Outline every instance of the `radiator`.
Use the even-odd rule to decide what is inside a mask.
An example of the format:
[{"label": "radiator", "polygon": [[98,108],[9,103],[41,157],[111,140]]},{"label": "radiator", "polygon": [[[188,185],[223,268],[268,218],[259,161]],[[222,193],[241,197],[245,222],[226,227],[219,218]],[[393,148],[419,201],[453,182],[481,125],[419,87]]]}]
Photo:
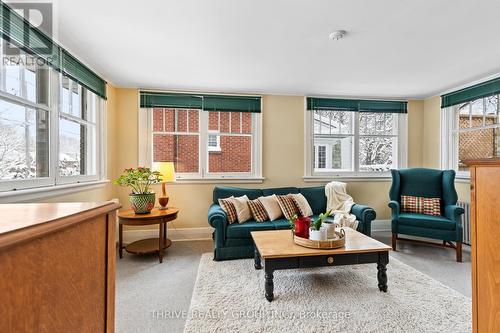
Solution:
[{"label": "radiator", "polygon": [[462,216],[463,234],[463,243],[466,244],[470,245],[471,243],[471,234],[470,213],[470,204],[466,202],[462,202],[458,201],[457,205],[463,208],[465,212]]}]

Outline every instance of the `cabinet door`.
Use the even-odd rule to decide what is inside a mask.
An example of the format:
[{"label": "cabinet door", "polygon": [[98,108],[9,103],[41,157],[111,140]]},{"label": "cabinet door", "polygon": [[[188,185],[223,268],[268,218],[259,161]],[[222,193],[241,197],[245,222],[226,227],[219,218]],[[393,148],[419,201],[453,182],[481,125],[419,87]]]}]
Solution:
[{"label": "cabinet door", "polygon": [[476,166],[475,171],[476,217],[476,242],[477,302],[477,326],[478,332],[500,332],[500,167],[492,166]]}]

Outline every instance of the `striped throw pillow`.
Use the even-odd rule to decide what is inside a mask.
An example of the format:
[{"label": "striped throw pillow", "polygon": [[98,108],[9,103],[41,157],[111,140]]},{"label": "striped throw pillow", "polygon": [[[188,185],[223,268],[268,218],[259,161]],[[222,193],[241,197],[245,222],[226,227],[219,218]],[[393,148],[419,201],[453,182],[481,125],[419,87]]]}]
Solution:
[{"label": "striped throw pillow", "polygon": [[263,205],[259,200],[260,199],[257,199],[253,200],[249,200],[248,203],[249,208],[253,217],[255,221],[260,222],[266,221],[270,219],[269,218],[265,209]]},{"label": "striped throw pillow", "polygon": [[441,216],[441,198],[429,198],[401,195],[401,202],[402,208],[400,209],[404,212],[416,213],[437,216]]},{"label": "striped throw pillow", "polygon": [[237,215],[236,208],[235,208],[233,200],[234,200],[234,196],[231,196],[231,197],[218,200],[219,204],[224,211],[226,212],[227,218],[229,224],[235,223],[237,220]]},{"label": "striped throw pillow", "polygon": [[299,213],[299,211],[294,201],[292,196],[289,194],[287,195],[278,195],[276,196],[278,201],[278,203],[286,219],[290,219],[292,216],[300,214]]}]

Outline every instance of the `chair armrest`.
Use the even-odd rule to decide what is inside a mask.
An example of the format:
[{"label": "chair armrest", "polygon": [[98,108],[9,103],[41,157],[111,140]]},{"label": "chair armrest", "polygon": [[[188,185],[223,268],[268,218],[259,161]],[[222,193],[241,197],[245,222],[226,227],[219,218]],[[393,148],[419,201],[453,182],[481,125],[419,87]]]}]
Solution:
[{"label": "chair armrest", "polygon": [[388,205],[391,209],[392,210],[392,214],[393,218],[397,217],[399,215],[400,211],[400,203],[397,201],[391,200]]},{"label": "chair armrest", "polygon": [[449,219],[461,225],[462,222],[460,216],[464,213],[464,209],[461,207],[457,205],[445,205],[444,208],[444,215]]},{"label": "chair armrest", "polygon": [[354,204],[351,209],[351,213],[355,215],[357,220],[362,222],[364,227],[363,230],[366,235],[370,236],[371,234],[371,223],[376,217],[376,213],[374,209],[366,205]]},{"label": "chair armrest", "polygon": [[209,207],[208,214],[208,223],[215,229],[214,234],[214,240],[217,248],[219,248],[223,246],[225,242],[225,232],[227,225],[227,216],[224,210],[217,204],[213,204]]}]

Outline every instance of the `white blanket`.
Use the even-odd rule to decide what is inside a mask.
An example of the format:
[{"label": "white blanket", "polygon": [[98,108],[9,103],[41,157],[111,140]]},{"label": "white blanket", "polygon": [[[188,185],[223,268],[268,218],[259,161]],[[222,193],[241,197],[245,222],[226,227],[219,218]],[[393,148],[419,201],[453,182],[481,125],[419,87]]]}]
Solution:
[{"label": "white blanket", "polygon": [[327,211],[331,210],[331,213],[334,217],[334,222],[343,227],[349,227],[356,230],[358,223],[356,216],[350,213],[352,206],[355,204],[351,196],[347,194],[346,189],[346,184],[341,182],[333,181],[325,185],[325,192],[327,199]]}]

